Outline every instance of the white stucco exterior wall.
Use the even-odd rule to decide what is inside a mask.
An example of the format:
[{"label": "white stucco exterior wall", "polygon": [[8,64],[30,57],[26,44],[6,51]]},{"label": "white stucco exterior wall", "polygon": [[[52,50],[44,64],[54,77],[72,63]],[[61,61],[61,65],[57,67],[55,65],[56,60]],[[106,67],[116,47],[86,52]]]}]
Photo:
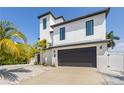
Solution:
[{"label": "white stucco exterior wall", "polygon": [[[51,42],[50,34],[49,30],[50,32],[50,15],[46,15],[48,16],[45,16],[41,18],[40,19],[40,40],[45,39],[49,42]],[[46,18],[47,20],[47,28],[45,29],[43,29],[43,19]]]},{"label": "white stucco exterior wall", "polygon": [[[53,30],[51,27],[51,25],[53,25],[57,23],[60,23],[64,21],[62,18],[55,19],[52,15],[48,14],[50,15],[43,16],[45,17],[40,18],[40,40],[45,39],[48,41],[46,42],[52,43],[52,38],[50,34],[50,31],[54,31]],[[47,28],[45,29],[43,29],[43,19],[46,18],[47,20]]]},{"label": "white stucco exterior wall", "polygon": [[[63,21],[61,18],[56,20],[50,14],[41,18],[40,19],[40,40],[45,39],[50,43],[52,43],[52,37],[51,37],[53,34],[53,46],[67,44],[74,43],[78,43],[86,41],[99,40],[105,40],[106,38],[106,17],[105,13],[103,13],[98,15],[97,15],[83,19],[82,19],[78,21],[73,22],[56,27],[54,29],[50,27],[50,26]],[[51,49],[52,50],[47,50],[45,60],[46,63],[50,65],[56,64],[54,65],[58,66],[58,50],[66,49],[79,48],[93,47],[95,46],[97,50],[97,69],[101,68],[106,67],[106,63],[107,61],[103,63],[100,58],[101,56],[105,54],[105,52],[107,49],[107,44],[105,43],[101,43],[97,44],[91,44],[76,46],[67,47]],[[86,36],[86,21],[90,21],[88,20],[94,20],[94,35],[88,36]],[[66,32],[65,35],[65,40],[61,40],[60,42],[60,35],[59,30],[61,27],[65,27]],[[43,27],[43,18],[47,18],[47,29],[44,30]],[[54,52],[56,53],[56,57],[54,57]],[[53,32],[51,35],[50,32],[53,31]],[[102,49],[99,48],[102,46]]]},{"label": "white stucco exterior wall", "polygon": [[54,19],[52,15],[50,15],[49,24],[50,31],[54,31],[53,30],[50,26],[56,24],[56,20]]},{"label": "white stucco exterior wall", "polygon": [[[46,39],[48,43],[51,43],[52,45],[53,39],[53,33],[50,32],[54,30],[53,29],[52,30],[51,25],[53,25],[57,23],[59,23],[65,21],[61,18],[57,19],[57,20],[50,14],[45,16],[41,18],[40,19],[40,40]],[[52,50],[47,50],[45,54],[45,63],[49,65],[52,65]],[[45,29],[43,29],[43,19],[46,18],[47,20],[47,28]],[[42,53],[39,54],[41,54],[40,57],[41,55],[40,59],[42,62]]]},{"label": "white stucco exterior wall", "polygon": [[[99,43],[97,44],[90,44],[84,45],[72,46],[66,47],[62,47],[58,48],[60,47],[52,49],[52,54],[53,52],[52,57],[52,64],[56,64],[57,67],[58,65],[58,51],[61,50],[69,49],[82,48],[95,47],[96,47],[96,52],[97,60],[96,58],[97,62],[96,63],[97,65],[98,71],[101,66],[101,64],[104,64],[104,62],[101,63],[101,60],[99,60],[99,56],[100,56],[104,55],[107,49],[107,43]],[[54,52],[53,54],[54,50],[56,54],[56,57],[54,57]],[[99,48],[102,46],[102,49]]]},{"label": "white stucco exterior wall", "polygon": [[[55,27],[53,30],[54,30],[53,41],[53,46],[64,44],[74,43],[79,42],[93,40],[105,40],[106,38],[106,22],[105,13],[104,13],[90,17],[77,21],[72,22],[67,24],[64,24],[60,26]],[[88,36],[86,36],[86,21],[90,21],[88,20],[94,20],[94,35]],[[61,27],[65,27],[65,40],[60,40],[60,29]]]},{"label": "white stucco exterior wall", "polygon": [[[50,34],[51,33],[49,32],[54,30],[51,28],[52,27],[50,26],[55,24],[55,19],[51,16],[53,15],[48,14],[50,15],[45,16],[41,18],[40,19],[40,40],[45,39],[46,39],[48,43],[51,43],[52,41]],[[43,19],[46,18],[47,20],[47,28],[45,29],[43,29]]]},{"label": "white stucco exterior wall", "polygon": [[56,19],[56,24],[63,22],[64,22],[63,18],[60,18]]}]

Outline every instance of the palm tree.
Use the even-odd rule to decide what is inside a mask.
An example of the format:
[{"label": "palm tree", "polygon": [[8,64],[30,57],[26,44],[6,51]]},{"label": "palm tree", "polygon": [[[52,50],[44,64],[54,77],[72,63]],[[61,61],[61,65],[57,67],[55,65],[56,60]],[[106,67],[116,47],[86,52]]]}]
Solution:
[{"label": "palm tree", "polygon": [[115,36],[113,31],[112,31],[108,33],[107,32],[106,37],[107,39],[111,39],[110,40],[107,46],[112,48],[112,50],[115,46],[116,45],[114,40],[118,40],[121,39],[117,36]]},{"label": "palm tree", "polygon": [[32,47],[30,45],[26,44],[19,44],[21,43],[17,44],[17,46],[20,52],[20,55],[18,59],[17,58],[18,62],[20,61],[24,61],[26,63],[29,61],[33,54],[32,53]]},{"label": "palm tree", "polygon": [[47,44],[47,43],[46,39],[42,39],[44,40],[37,41],[39,42],[37,43],[40,48],[41,46],[42,51],[46,48]]},{"label": "palm tree", "polygon": [[45,50],[44,50],[47,46],[47,41],[48,40],[45,39],[41,40],[37,42],[37,46],[39,47],[39,52],[43,53],[41,54],[42,58],[42,63],[44,64],[45,63],[44,58],[44,56]]},{"label": "palm tree", "polygon": [[20,32],[14,27],[13,23],[12,23],[8,21],[0,21],[0,52],[1,56],[4,52],[4,54],[10,54],[15,57],[17,57],[15,58],[19,57],[19,50],[16,44],[15,45],[16,40],[21,39],[19,40],[25,41],[22,43],[26,43],[27,39],[26,39],[25,35]]}]

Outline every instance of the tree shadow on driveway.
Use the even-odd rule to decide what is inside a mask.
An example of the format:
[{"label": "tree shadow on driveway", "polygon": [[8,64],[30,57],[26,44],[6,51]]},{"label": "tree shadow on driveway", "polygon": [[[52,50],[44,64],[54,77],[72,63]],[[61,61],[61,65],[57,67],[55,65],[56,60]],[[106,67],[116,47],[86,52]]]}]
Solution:
[{"label": "tree shadow on driveway", "polygon": [[124,75],[123,74],[121,75],[117,75],[104,73],[100,73],[102,74],[104,79],[107,83],[107,85],[124,85]]},{"label": "tree shadow on driveway", "polygon": [[3,68],[5,69],[0,69],[0,78],[2,78],[6,80],[12,81],[13,82],[18,80],[18,75],[14,73],[21,73],[19,72],[24,73],[28,73],[33,71],[26,69],[22,68],[12,69],[7,69]]},{"label": "tree shadow on driveway", "polygon": [[124,75],[120,76],[121,75],[115,75],[103,73],[103,75],[117,79],[124,81]]}]

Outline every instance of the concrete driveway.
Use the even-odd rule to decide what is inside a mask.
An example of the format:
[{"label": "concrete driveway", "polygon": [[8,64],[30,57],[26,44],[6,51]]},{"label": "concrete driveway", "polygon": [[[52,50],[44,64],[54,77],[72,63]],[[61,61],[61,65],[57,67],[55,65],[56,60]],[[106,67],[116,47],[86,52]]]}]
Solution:
[{"label": "concrete driveway", "polygon": [[59,68],[54,68],[44,73],[42,73],[38,76],[32,78],[28,80],[23,81],[19,84],[25,84],[32,85],[37,84],[41,85],[39,84],[44,85],[97,85],[106,84],[101,74],[97,73],[95,68],[85,67],[57,67]]},{"label": "concrete driveway", "polygon": [[20,81],[29,79],[36,76],[41,75],[39,74],[44,73],[50,70],[50,66],[49,68],[46,68],[42,66],[38,65],[37,66],[35,65],[24,64],[20,65],[10,65],[0,66],[0,85],[7,85],[18,84]]}]

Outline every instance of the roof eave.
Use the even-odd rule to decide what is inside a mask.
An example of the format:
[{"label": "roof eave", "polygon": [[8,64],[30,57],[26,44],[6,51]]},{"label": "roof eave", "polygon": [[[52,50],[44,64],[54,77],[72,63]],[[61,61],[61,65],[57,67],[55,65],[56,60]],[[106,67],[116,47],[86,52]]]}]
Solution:
[{"label": "roof eave", "polygon": [[56,17],[56,20],[62,18],[65,22],[65,18],[62,16],[58,16],[60,17]]},{"label": "roof eave", "polygon": [[81,45],[92,44],[103,43],[107,43],[111,40],[110,39],[106,39],[106,40],[99,41],[89,42],[82,43],[74,44],[60,45],[47,48],[45,49],[50,49],[63,47],[76,46]]},{"label": "roof eave", "polygon": [[72,19],[68,21],[63,22],[50,26],[53,28],[57,26],[65,24],[76,21],[82,19],[96,15],[103,13],[106,13],[106,18],[109,13],[110,9],[111,8],[106,8],[106,9],[93,13],[89,14],[76,18]]},{"label": "roof eave", "polygon": [[40,18],[50,14],[55,20],[60,19],[58,18],[62,18],[65,22],[65,18],[62,16],[55,17],[51,11],[49,11],[39,16],[38,17],[39,20]]},{"label": "roof eave", "polygon": [[51,14],[54,19],[55,19],[55,17],[52,13],[52,12],[49,11],[39,16],[38,17],[39,20],[40,18],[50,14],[50,16]]}]

